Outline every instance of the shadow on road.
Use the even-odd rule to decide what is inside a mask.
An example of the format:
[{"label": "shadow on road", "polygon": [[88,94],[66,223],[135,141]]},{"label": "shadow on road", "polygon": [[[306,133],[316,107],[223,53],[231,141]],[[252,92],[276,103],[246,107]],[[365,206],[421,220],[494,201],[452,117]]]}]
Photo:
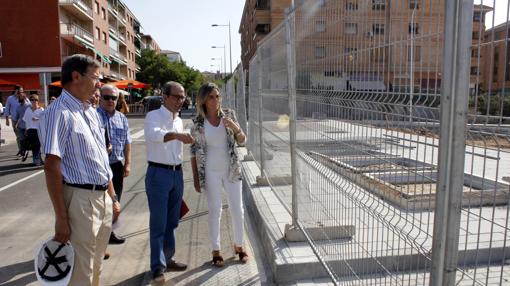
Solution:
[{"label": "shadow on road", "polygon": [[[22,262],[10,265],[4,266],[0,268],[0,285],[4,286],[25,285],[29,284],[36,281],[37,279],[35,275],[34,268],[34,263],[33,259],[28,261]],[[15,276],[17,279],[12,280]]]},{"label": "shadow on road", "polygon": [[135,286],[141,285],[143,281],[146,274],[146,272],[143,272],[137,275],[120,282],[117,284],[115,285],[120,286],[126,286],[137,285]]}]

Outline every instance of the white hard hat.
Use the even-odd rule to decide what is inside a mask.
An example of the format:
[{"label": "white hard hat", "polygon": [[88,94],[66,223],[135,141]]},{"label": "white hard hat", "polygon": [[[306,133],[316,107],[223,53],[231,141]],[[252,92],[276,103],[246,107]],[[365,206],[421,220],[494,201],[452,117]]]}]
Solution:
[{"label": "white hard hat", "polygon": [[35,272],[39,283],[44,286],[64,286],[69,284],[74,266],[74,250],[70,242],[62,243],[56,241],[51,237],[42,243],[38,249],[34,260]]}]

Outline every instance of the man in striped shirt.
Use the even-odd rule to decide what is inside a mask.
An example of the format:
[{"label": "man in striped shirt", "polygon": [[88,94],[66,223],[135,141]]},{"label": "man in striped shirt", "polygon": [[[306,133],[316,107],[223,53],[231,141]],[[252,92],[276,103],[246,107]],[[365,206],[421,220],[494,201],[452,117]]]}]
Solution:
[{"label": "man in striped shirt", "polygon": [[97,111],[91,107],[88,101],[99,81],[100,76],[99,71],[100,65],[93,58],[83,55],[73,55],[64,61],[61,72],[63,89],[59,98],[48,107],[41,120],[40,130],[43,151],[46,155],[45,170],[47,188],[55,213],[55,234],[54,239],[62,243],[70,241],[75,251],[73,271],[69,285],[99,285],[101,266],[112,228],[112,221],[116,220],[120,212],[120,205],[115,196],[106,148],[103,128]]},{"label": "man in striped shirt", "polygon": [[[117,102],[119,93],[117,88],[111,85],[106,84],[101,88],[99,100],[99,107],[97,110],[100,116],[108,138],[108,141],[111,145],[111,152],[109,155],[109,161],[113,176],[112,180],[118,200],[120,201],[123,189],[123,183],[124,177],[128,177],[131,169],[131,138],[129,134],[129,128],[128,121],[125,115],[115,109]],[[121,244],[126,240],[112,231],[109,242],[111,244]]]}]

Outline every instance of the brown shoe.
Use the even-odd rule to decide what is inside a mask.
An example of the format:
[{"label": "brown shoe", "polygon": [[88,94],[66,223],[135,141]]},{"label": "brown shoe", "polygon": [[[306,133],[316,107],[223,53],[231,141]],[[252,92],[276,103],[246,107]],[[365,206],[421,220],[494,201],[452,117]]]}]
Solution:
[{"label": "brown shoe", "polygon": [[108,260],[110,257],[111,256],[109,252],[105,252],[104,256],[104,260]]},{"label": "brown shoe", "polygon": [[187,269],[187,265],[185,264],[173,261],[169,262],[166,268],[166,271],[185,271]]},{"label": "brown shoe", "polygon": [[249,256],[248,255],[244,250],[242,246],[238,247],[239,246],[234,246],[235,254],[237,254],[239,257],[239,261],[244,264],[245,263],[249,260]]},{"label": "brown shoe", "polygon": [[216,266],[217,267],[223,267],[224,265],[224,260],[220,253],[221,252],[217,250],[213,250],[215,251],[212,251],[213,258],[212,261],[212,265]]}]

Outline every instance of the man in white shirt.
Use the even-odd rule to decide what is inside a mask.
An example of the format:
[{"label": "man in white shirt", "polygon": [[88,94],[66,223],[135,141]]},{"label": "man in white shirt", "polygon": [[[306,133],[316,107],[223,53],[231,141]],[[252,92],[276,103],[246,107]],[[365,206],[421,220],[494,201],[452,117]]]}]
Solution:
[{"label": "man in white shirt", "polygon": [[175,253],[175,238],[174,231],[178,225],[181,204],[183,193],[183,175],[182,171],[183,153],[183,144],[189,144],[193,142],[191,135],[183,132],[183,123],[178,114],[186,97],[183,86],[176,82],[167,82],[163,87],[163,104],[159,109],[149,112],[145,118],[144,127],[148,164],[145,182],[150,214],[150,227],[151,268],[153,281],[164,282],[164,271],[182,271],[186,269],[187,265],[174,261],[173,257]]}]

